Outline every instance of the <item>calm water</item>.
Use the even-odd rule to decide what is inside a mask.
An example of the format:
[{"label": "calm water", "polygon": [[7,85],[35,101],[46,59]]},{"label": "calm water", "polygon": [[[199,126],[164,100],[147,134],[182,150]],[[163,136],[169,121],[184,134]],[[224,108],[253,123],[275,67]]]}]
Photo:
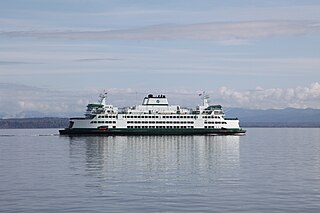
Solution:
[{"label": "calm water", "polygon": [[230,212],[234,211],[255,212],[320,212],[320,129],[257,129],[251,128],[245,136],[195,136],[105,137],[58,137],[56,129],[16,130],[0,130],[0,212],[172,212]]}]

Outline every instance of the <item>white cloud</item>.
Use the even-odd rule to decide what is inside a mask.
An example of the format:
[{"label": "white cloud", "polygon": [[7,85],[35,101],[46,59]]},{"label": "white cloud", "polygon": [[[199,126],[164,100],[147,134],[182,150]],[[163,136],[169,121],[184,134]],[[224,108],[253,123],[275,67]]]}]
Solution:
[{"label": "white cloud", "polygon": [[[183,39],[206,40],[215,40],[229,43],[240,43],[244,40],[248,39],[273,36],[278,36],[297,35],[304,34],[316,31],[319,31],[319,27],[316,23],[305,21],[244,21],[242,22],[219,22],[203,23],[183,25],[156,25],[142,28],[119,30],[91,31],[11,31],[4,31],[0,32],[0,35],[10,37],[27,37],[50,38],[75,39],[109,39],[132,40],[168,40]],[[241,42],[235,42],[238,40]]]},{"label": "white cloud", "polygon": [[221,87],[219,90],[219,99],[226,104],[233,107],[258,108],[284,108],[288,107],[303,108],[320,108],[320,82],[315,82],[306,87],[286,88],[285,89],[279,88],[272,88],[264,89],[259,86],[256,90],[248,91],[239,91],[225,87]]}]

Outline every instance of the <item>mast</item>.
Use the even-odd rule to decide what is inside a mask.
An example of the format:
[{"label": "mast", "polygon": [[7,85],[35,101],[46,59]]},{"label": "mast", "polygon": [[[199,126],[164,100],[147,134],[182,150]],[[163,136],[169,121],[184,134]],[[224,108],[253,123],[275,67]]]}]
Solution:
[{"label": "mast", "polygon": [[107,93],[104,89],[104,92],[99,95],[100,98],[99,103],[102,105],[106,105]]},{"label": "mast", "polygon": [[199,95],[203,97],[201,97],[203,102],[203,107],[206,108],[209,106],[209,95],[206,94],[204,90],[202,94]]}]

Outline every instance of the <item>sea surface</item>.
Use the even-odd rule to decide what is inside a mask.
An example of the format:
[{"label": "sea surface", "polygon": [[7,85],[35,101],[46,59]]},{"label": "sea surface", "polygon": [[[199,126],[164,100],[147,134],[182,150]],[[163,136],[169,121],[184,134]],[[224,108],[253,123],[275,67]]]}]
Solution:
[{"label": "sea surface", "polygon": [[246,136],[150,136],[74,137],[58,136],[58,129],[0,130],[0,212],[197,212],[320,212],[320,128],[249,128]]}]

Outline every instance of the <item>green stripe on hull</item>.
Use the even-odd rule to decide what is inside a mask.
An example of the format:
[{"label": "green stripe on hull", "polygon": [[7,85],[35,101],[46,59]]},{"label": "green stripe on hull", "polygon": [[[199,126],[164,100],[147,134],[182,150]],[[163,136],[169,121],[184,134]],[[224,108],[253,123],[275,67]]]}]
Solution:
[{"label": "green stripe on hull", "polygon": [[204,128],[182,129],[163,129],[143,128],[135,129],[121,128],[99,129],[86,129],[82,128],[76,129],[69,129],[67,128],[63,130],[59,130],[59,131],[61,135],[206,135],[210,134],[223,135],[228,135],[243,134],[247,131],[246,130],[240,129],[208,129]]}]

